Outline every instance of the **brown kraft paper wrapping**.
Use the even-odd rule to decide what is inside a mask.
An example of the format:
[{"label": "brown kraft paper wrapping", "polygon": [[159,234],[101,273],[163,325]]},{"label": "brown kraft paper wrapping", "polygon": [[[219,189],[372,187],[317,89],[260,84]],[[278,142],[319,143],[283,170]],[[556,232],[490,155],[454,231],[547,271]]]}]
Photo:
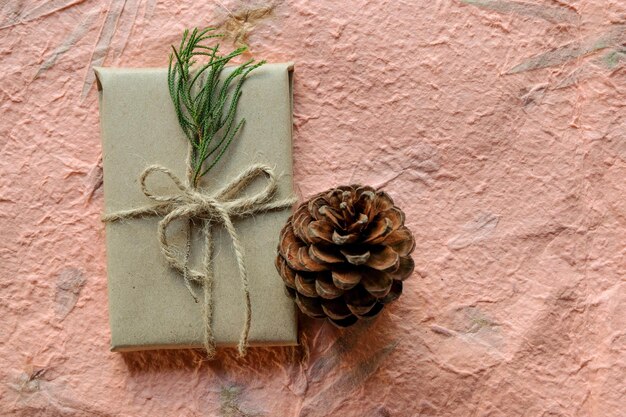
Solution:
[{"label": "brown kraft paper wrapping", "polygon": [[[201,287],[196,288],[197,304],[186,288],[181,275],[166,265],[157,241],[157,224],[162,217],[155,216],[106,223],[106,232],[109,308],[113,352],[152,349],[202,347],[203,336]],[[103,155],[105,212],[110,213],[153,204],[141,191],[138,177],[147,166],[157,164],[168,168],[181,179],[185,178],[188,141],[178,123],[167,87],[167,69],[97,68]],[[273,167],[279,178],[279,190],[276,200],[292,196],[292,64],[267,64],[252,72],[245,81],[236,118],[246,118],[246,123],[218,164],[201,182],[201,187],[209,191],[225,185],[252,164],[263,163]],[[297,345],[297,325],[293,302],[284,294],[283,285],[273,264],[280,230],[290,214],[288,209],[235,220],[235,226],[245,250],[252,306],[250,345]],[[213,332],[218,346],[235,346],[238,342],[245,318],[244,296],[231,240],[218,223],[213,228],[214,245]],[[177,190],[165,175],[152,175],[147,184],[155,194],[170,195]],[[184,224],[179,224],[169,234],[170,242],[183,250],[185,243]],[[198,265],[202,242],[198,233],[193,233],[191,267]],[[265,179],[259,179],[242,193],[255,193],[263,187]]]}]

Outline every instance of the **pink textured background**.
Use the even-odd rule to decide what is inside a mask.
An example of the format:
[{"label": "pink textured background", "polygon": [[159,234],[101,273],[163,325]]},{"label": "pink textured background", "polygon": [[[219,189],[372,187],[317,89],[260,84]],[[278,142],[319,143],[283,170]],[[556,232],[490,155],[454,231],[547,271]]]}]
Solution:
[{"label": "pink textured background", "polygon": [[[404,0],[300,0],[276,2],[141,0],[84,1],[80,0],[8,1],[0,9],[0,414],[23,416],[366,416],[623,416],[626,402],[626,107],[626,3],[621,0]],[[379,318],[344,332],[303,318],[301,348],[254,349],[246,360],[237,360],[233,351],[221,351],[218,361],[206,363],[196,351],[110,354],[105,275],[98,110],[92,66],[164,66],[170,44],[177,41],[183,28],[214,23],[230,33],[227,44],[246,38],[255,57],[296,62],[294,156],[297,186],[304,197],[336,184],[357,181],[383,186],[407,212],[408,224],[417,237],[417,271],[407,284],[404,296]]]}]

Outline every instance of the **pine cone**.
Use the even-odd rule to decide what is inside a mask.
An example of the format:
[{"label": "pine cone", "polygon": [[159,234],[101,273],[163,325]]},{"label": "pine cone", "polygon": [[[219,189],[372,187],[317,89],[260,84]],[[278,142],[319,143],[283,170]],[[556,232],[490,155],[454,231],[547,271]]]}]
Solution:
[{"label": "pine cone", "polygon": [[414,262],[410,256],[415,244],[412,234],[404,224],[405,216],[386,193],[367,186],[352,185],[340,187],[318,194],[298,207],[281,231],[276,266],[286,286],[286,290],[304,314],[317,318],[326,318],[339,327],[349,326],[357,322],[359,318],[375,317],[385,305],[398,298],[402,291],[402,281],[409,277],[414,268]]}]

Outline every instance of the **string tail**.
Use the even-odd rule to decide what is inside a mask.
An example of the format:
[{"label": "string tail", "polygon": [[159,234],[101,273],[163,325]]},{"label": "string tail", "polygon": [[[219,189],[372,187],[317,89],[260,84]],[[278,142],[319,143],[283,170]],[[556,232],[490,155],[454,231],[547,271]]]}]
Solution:
[{"label": "string tail", "polygon": [[205,246],[203,262],[204,270],[203,288],[204,296],[203,312],[204,338],[203,345],[207,355],[208,359],[213,359],[216,354],[216,346],[212,326],[213,304],[212,296],[213,292],[213,271],[212,262],[213,242],[211,234],[211,223],[208,221],[204,221],[203,230],[205,242]]},{"label": "string tail", "polygon": [[252,317],[252,313],[249,284],[245,263],[245,252],[237,234],[231,219],[227,212],[222,207],[216,207],[217,211],[220,213],[223,225],[229,235],[230,235],[235,254],[244,295],[245,311],[245,321],[238,345],[239,356],[242,357],[246,356]]},{"label": "string tail", "polygon": [[239,357],[243,357],[247,354],[247,350],[249,338],[249,334],[251,323],[251,306],[250,295],[249,291],[245,291],[244,298],[245,296],[246,312],[245,324],[241,334],[238,346]]},{"label": "string tail", "polygon": [[189,218],[186,223],[186,248],[184,260],[183,278],[185,286],[193,298],[196,303],[198,303],[198,299],[195,294],[193,290],[189,276],[189,260],[191,253],[192,227],[192,222]]},{"label": "string tail", "polygon": [[204,329],[204,335],[203,346],[206,352],[208,359],[214,359],[216,354],[216,346],[212,328],[212,284],[208,279],[203,286],[205,301],[203,307]]}]

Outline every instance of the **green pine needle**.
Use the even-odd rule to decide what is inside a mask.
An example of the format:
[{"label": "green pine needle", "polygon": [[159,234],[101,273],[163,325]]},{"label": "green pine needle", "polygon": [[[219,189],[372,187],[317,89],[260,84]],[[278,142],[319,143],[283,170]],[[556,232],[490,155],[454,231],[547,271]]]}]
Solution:
[{"label": "green pine needle", "polygon": [[[248,74],[266,62],[250,60],[238,66],[224,79],[220,80],[220,73],[232,59],[244,53],[248,48],[239,48],[225,55],[220,55],[219,42],[212,47],[202,44],[206,40],[222,37],[222,34],[210,34],[216,28],[196,29],[192,31],[185,30],[179,48],[172,46],[173,52],[169,57],[168,78],[168,86],[179,122],[192,147],[191,166],[193,174],[192,183],[195,187],[199,179],[215,166],[244,124],[245,118],[235,124],[235,114],[241,94],[241,88]],[[195,69],[196,57],[208,57],[208,61]]]}]

